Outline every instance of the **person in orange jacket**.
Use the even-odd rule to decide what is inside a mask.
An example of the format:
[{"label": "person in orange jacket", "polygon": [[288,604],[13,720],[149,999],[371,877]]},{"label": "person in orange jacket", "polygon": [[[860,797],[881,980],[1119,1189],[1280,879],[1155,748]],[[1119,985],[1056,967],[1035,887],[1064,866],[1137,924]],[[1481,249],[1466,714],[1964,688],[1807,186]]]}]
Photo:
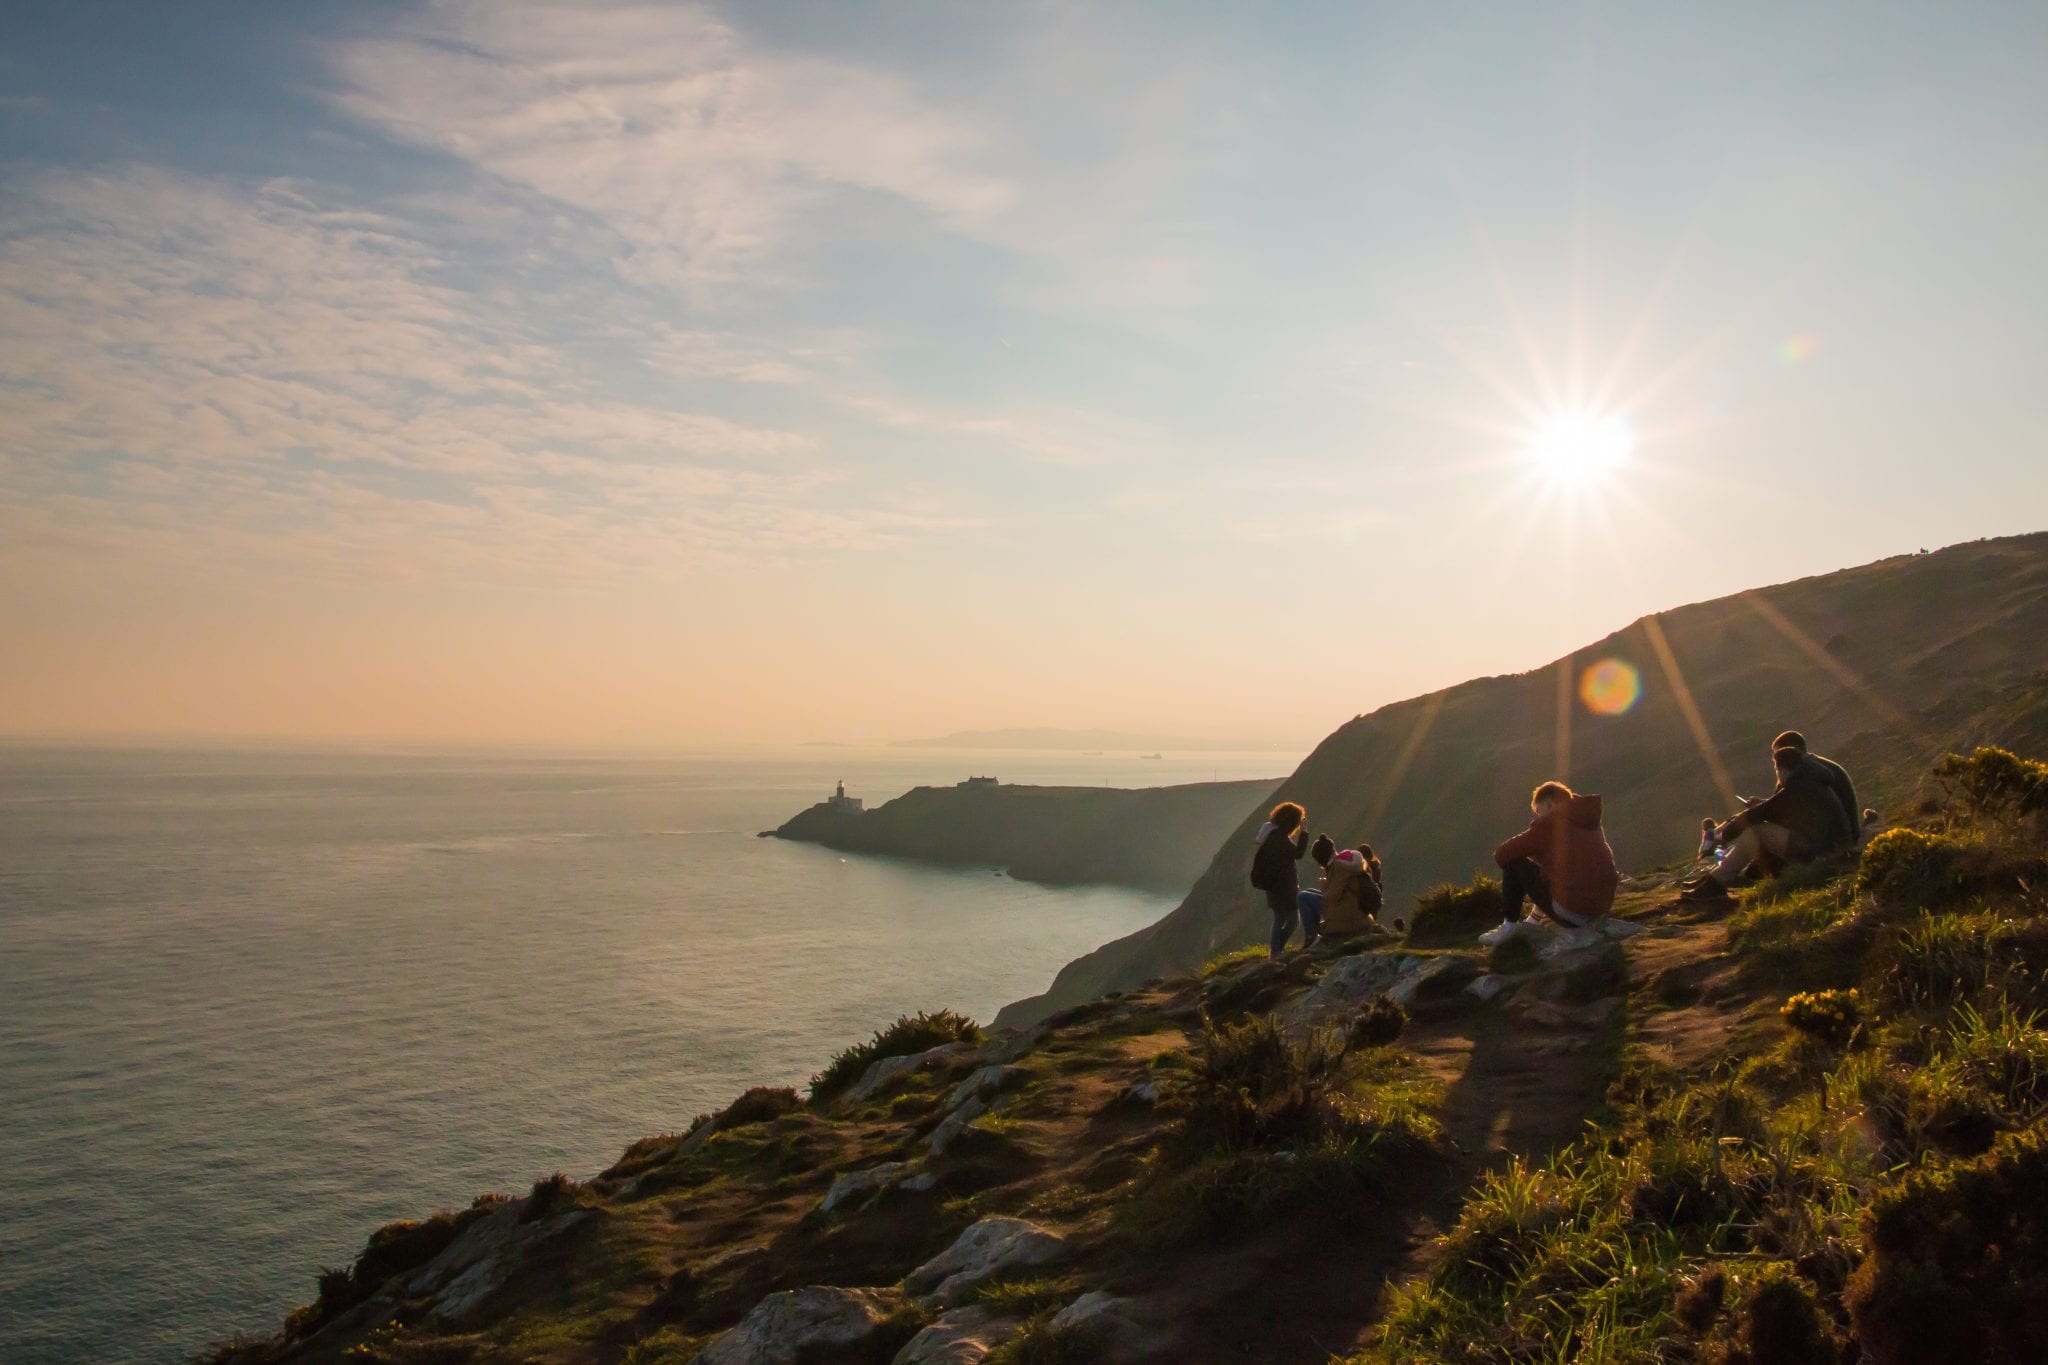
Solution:
[{"label": "person in orange jacket", "polygon": [[1612,850],[1601,827],[1602,801],[1599,795],[1579,795],[1561,781],[1551,780],[1536,787],[1531,798],[1532,821],[1525,830],[1497,846],[1494,856],[1502,875],[1503,924],[1480,935],[1480,941],[1490,947],[1514,935],[1524,901],[1566,927],[1586,927],[1610,913],[1620,878]]}]

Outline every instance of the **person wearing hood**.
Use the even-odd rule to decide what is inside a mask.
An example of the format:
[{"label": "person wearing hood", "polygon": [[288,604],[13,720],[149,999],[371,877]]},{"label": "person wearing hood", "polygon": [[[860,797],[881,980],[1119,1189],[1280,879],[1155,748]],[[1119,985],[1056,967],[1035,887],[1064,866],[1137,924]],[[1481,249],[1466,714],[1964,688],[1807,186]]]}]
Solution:
[{"label": "person wearing hood", "polygon": [[1514,935],[1524,901],[1566,927],[1586,927],[1610,913],[1620,878],[1611,848],[1602,829],[1602,797],[1576,794],[1562,781],[1551,780],[1536,787],[1531,798],[1532,821],[1526,829],[1498,846],[1493,855],[1502,875],[1503,924],[1480,935],[1480,942],[1491,947]]},{"label": "person wearing hood", "polygon": [[1369,861],[1369,852],[1358,848],[1338,850],[1326,834],[1311,845],[1311,855],[1323,869],[1321,887],[1300,892],[1304,923],[1308,924],[1313,910],[1313,929],[1318,937],[1334,939],[1360,934],[1377,927],[1383,899],[1382,887],[1372,871],[1377,860]]},{"label": "person wearing hood", "polygon": [[1274,807],[1258,833],[1250,875],[1251,886],[1262,892],[1273,917],[1270,951],[1274,957],[1283,951],[1293,932],[1298,914],[1299,881],[1296,863],[1308,851],[1309,837],[1305,824],[1305,809],[1295,802],[1282,802]]}]

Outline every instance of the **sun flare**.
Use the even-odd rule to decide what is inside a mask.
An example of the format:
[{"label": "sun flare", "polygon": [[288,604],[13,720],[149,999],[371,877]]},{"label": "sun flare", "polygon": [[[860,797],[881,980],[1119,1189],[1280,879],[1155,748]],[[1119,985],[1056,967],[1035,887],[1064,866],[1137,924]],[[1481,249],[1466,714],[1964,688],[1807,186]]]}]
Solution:
[{"label": "sun flare", "polygon": [[1528,457],[1544,472],[1562,482],[1582,484],[1625,465],[1634,454],[1635,442],[1627,420],[1619,415],[1570,412],[1551,415],[1537,429],[1528,446]]}]

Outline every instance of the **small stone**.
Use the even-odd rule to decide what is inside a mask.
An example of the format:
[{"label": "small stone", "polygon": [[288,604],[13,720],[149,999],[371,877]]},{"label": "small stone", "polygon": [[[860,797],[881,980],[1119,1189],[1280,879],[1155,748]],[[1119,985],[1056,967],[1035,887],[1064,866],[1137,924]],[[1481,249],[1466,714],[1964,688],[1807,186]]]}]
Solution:
[{"label": "small stone", "polygon": [[950,1113],[934,1130],[928,1140],[928,1152],[931,1157],[940,1158],[963,1135],[974,1121],[987,1111],[987,1106],[979,1099],[970,1097]]},{"label": "small stone", "polygon": [[1016,1066],[1002,1063],[994,1063],[978,1068],[956,1087],[948,1098],[947,1109],[955,1108],[971,1098],[985,1101],[1016,1084],[1022,1077],[1022,1070]]},{"label": "small stone", "polygon": [[811,1286],[772,1294],[763,1299],[733,1327],[695,1357],[696,1365],[796,1365],[797,1361],[840,1357],[827,1352],[851,1354],[872,1339],[901,1301],[897,1291]]},{"label": "small stone", "polygon": [[904,1280],[906,1290],[942,1304],[957,1304],[978,1285],[1000,1274],[1046,1265],[1064,1258],[1069,1252],[1067,1240],[1036,1224],[1017,1218],[994,1215],[982,1218],[965,1230],[948,1249],[911,1272]]},{"label": "small stone", "polygon": [[1609,939],[1618,940],[1631,937],[1644,931],[1645,926],[1639,923],[1619,918],[1608,916],[1598,922],[1598,930]]},{"label": "small stone", "polygon": [[1482,1002],[1490,1002],[1500,993],[1504,986],[1504,981],[1501,976],[1489,973],[1478,976],[1464,986],[1466,993],[1474,996]]},{"label": "small stone", "polygon": [[995,1348],[1017,1334],[1021,1326],[1013,1319],[1002,1316],[988,1306],[976,1304],[948,1311],[929,1324],[894,1357],[893,1365],[977,1365]]},{"label": "small stone", "polygon": [[832,1183],[819,1207],[820,1212],[830,1212],[851,1201],[877,1196],[900,1181],[910,1169],[908,1162],[891,1162],[871,1167],[840,1176]]},{"label": "small stone", "polygon": [[1157,1105],[1162,1097],[1158,1081],[1148,1079],[1133,1083],[1120,1092],[1118,1099],[1129,1102],[1147,1105]]},{"label": "small stone", "polygon": [[1098,1347],[1129,1333],[1133,1326],[1129,1312],[1130,1300],[1099,1290],[1086,1292],[1057,1313],[1048,1325],[1056,1336],[1079,1340]]}]

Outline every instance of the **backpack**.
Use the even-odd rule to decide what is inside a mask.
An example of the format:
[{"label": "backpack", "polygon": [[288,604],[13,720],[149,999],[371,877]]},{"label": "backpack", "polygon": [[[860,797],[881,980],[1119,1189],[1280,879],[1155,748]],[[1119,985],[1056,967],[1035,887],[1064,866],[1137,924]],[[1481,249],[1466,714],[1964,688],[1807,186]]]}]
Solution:
[{"label": "backpack", "polygon": [[1249,873],[1249,881],[1252,888],[1265,893],[1274,888],[1268,856],[1268,840],[1279,836],[1277,830],[1269,834],[1266,841],[1261,841],[1256,849]]}]

